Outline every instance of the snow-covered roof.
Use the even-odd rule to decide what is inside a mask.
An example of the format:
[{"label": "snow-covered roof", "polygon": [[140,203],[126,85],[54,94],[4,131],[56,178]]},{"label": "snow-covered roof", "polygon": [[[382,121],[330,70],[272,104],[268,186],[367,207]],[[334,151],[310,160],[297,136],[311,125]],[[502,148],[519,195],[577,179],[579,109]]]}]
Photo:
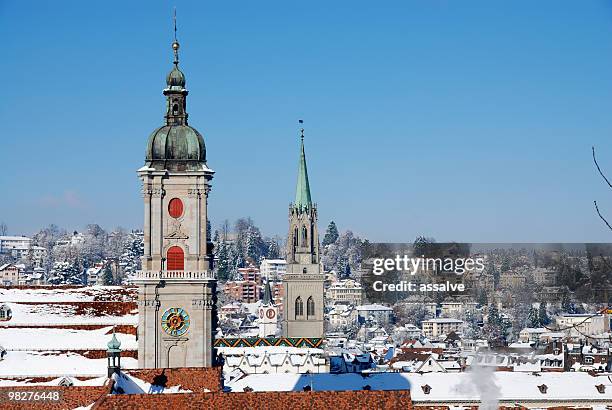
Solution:
[{"label": "snow-covered roof", "polygon": [[[547,402],[554,400],[602,400],[602,402],[612,400],[612,382],[606,377],[594,377],[585,373],[561,373],[551,372],[538,374],[510,372],[496,372],[479,370],[460,373],[374,373],[365,378],[360,374],[330,374],[326,373],[305,375],[295,374],[266,374],[248,375],[232,383],[225,384],[234,391],[242,391],[247,386],[256,391],[302,391],[304,387],[312,385],[313,391],[361,390],[366,383],[373,390],[398,390],[411,389],[411,399],[417,403],[421,401],[442,401],[447,402],[458,401],[501,401],[508,402],[529,400]],[[606,388],[604,393],[599,393],[595,385],[603,384]],[[546,394],[541,393],[538,386],[544,384],[548,387]],[[432,389],[426,395],[421,386],[429,385]]]},{"label": "snow-covered roof", "polygon": [[391,311],[394,310],[390,307],[385,306],[376,304],[370,304],[368,305],[360,305],[355,308],[359,311]]}]

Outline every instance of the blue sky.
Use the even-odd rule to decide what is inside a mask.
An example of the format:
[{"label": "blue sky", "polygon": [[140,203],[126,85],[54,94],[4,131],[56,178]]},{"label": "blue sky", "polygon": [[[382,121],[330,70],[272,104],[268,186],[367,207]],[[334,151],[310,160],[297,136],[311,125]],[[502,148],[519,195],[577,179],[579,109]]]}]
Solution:
[{"label": "blue sky", "polygon": [[205,135],[209,164],[217,172],[209,204],[213,223],[250,215],[266,234],[286,235],[287,205],[293,199],[298,157],[297,119],[305,120],[308,165],[313,198],[318,201],[321,231],[332,218],[339,226],[376,241],[411,241],[420,233],[442,240],[483,242],[610,241],[612,237],[593,211],[594,198],[612,219],[612,193],[597,175],[590,158],[590,146],[598,147],[600,164],[612,174],[612,3],[559,1],[412,1],[208,2],[162,1],[48,2],[0,1],[0,33],[3,39],[2,88],[0,147],[0,218],[13,234],[30,233],[51,222],[73,230],[93,221],[105,227],[141,227],[142,205],[136,171],[143,163],[147,135],[164,120],[164,76],[171,69],[172,7],[177,5],[182,68],[187,77],[189,122]]}]

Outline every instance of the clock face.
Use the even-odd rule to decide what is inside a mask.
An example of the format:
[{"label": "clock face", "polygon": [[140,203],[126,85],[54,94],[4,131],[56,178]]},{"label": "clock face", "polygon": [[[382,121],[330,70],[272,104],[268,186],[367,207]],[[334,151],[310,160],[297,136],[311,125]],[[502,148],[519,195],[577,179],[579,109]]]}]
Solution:
[{"label": "clock face", "polygon": [[266,311],[266,315],[268,319],[273,319],[275,317],[276,313],[274,309],[269,309]]},{"label": "clock face", "polygon": [[170,308],[163,313],[161,320],[161,324],[164,331],[168,334],[172,336],[180,336],[186,333],[190,325],[190,318],[186,311],[181,308]]}]

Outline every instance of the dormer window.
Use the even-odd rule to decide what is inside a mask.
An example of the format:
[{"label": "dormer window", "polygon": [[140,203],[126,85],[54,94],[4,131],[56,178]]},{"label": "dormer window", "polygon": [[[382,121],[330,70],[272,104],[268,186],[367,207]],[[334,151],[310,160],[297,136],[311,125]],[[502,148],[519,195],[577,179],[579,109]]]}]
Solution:
[{"label": "dormer window", "polygon": [[12,317],[12,311],[8,305],[4,304],[3,303],[0,307],[0,321],[7,321],[11,319]]}]

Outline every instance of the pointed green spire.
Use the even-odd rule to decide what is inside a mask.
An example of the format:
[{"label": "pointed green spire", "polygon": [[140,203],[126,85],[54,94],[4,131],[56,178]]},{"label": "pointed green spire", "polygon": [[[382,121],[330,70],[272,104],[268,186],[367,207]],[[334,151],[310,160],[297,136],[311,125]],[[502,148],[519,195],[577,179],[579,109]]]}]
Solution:
[{"label": "pointed green spire", "polygon": [[309,208],[312,204],[309,183],[307,169],[304,145],[304,130],[302,127],[301,132],[301,150],[299,162],[297,185],[296,191],[296,195],[294,205],[297,208]]}]

